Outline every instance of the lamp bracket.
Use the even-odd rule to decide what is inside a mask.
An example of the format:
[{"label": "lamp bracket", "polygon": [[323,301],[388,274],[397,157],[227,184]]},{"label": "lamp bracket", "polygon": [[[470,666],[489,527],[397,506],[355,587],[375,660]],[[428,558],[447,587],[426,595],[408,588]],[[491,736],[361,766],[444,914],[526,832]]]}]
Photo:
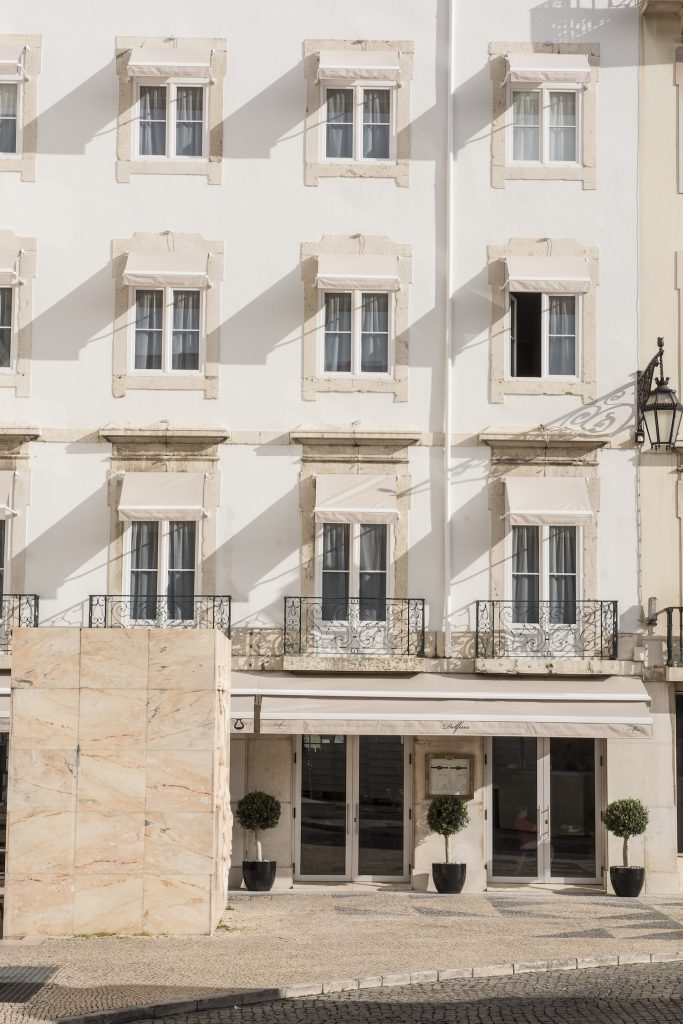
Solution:
[{"label": "lamp bracket", "polygon": [[658,351],[656,355],[651,359],[644,371],[639,371],[637,375],[637,389],[638,421],[639,427],[642,423],[643,419],[643,412],[645,403],[652,390],[652,383],[656,369],[659,365],[661,376],[663,379],[663,357],[664,339],[661,337],[657,339]]}]

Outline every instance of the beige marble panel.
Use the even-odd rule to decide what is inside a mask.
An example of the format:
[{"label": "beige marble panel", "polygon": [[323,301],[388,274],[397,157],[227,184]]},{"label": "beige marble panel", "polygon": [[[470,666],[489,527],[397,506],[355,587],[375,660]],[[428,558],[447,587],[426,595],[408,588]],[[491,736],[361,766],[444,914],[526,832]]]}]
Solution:
[{"label": "beige marble panel", "polygon": [[32,934],[47,935],[60,935],[73,933],[73,880],[70,875],[56,876],[33,875],[29,877],[14,878],[12,886],[6,888],[3,938],[17,938]]},{"label": "beige marble panel", "polygon": [[168,811],[209,812],[212,807],[214,764],[214,752],[210,750],[161,750],[149,754],[147,760],[146,783],[146,807],[148,811]]},{"label": "beige marble panel", "polygon": [[174,749],[213,749],[216,744],[215,709],[215,693],[210,690],[184,691],[172,690],[150,690],[148,692],[148,717],[147,740],[149,750]]},{"label": "beige marble panel", "polygon": [[66,689],[77,688],[79,683],[80,630],[72,627],[42,627],[38,629],[18,629],[13,631],[12,646],[12,687],[30,687]]},{"label": "beige marble panel", "polygon": [[133,874],[142,872],[144,857],[144,813],[138,813],[115,816],[100,813],[96,811],[80,809],[77,815],[75,865],[77,872],[96,874]]},{"label": "beige marble panel", "polygon": [[82,629],[81,634],[81,686],[103,689],[138,689],[147,687],[147,670],[149,635],[148,630],[128,629]]},{"label": "beige marble panel", "polygon": [[54,750],[75,750],[78,742],[78,717],[79,691],[75,689],[12,689],[12,705],[11,746],[13,750],[32,749],[42,746]]},{"label": "beige marble panel", "polygon": [[150,632],[149,647],[149,689],[173,689],[180,690],[215,689],[214,671],[215,651],[214,631],[210,630],[155,630]]},{"label": "beige marble panel", "polygon": [[169,876],[146,874],[144,881],[143,930],[153,933],[188,934],[205,934],[210,931],[210,896],[211,882],[209,876]]},{"label": "beige marble panel", "polygon": [[7,841],[7,859],[8,873],[25,875],[30,873],[49,874],[65,874],[73,870],[74,854],[74,814],[69,811],[48,812],[40,811],[33,813],[29,812],[25,815],[10,814],[8,818]]},{"label": "beige marble panel", "polygon": [[144,750],[146,729],[146,693],[142,690],[104,690],[82,689],[80,695],[80,744],[83,751],[105,752],[110,751],[116,752],[122,749],[133,750]]},{"label": "beige marble panel", "polygon": [[217,632],[215,635],[215,689],[229,691],[232,651],[232,644],[230,639],[223,633]]},{"label": "beige marble panel", "polygon": [[20,814],[27,811],[40,812],[70,811],[74,806],[76,790],[76,759],[75,752],[43,749],[20,749],[11,751],[13,782],[9,797],[9,814]]},{"label": "beige marble panel", "polygon": [[142,929],[143,881],[142,876],[124,875],[94,875],[76,873],[75,880],[73,923],[74,933],[79,934],[106,931],[112,933],[140,933]]},{"label": "beige marble panel", "polygon": [[212,814],[178,813],[158,814],[148,813],[145,825],[145,870],[165,875],[211,875],[214,865],[214,829]]},{"label": "beige marble panel", "polygon": [[78,776],[78,790],[77,795],[79,809],[88,809],[97,810],[101,813],[117,815],[145,810],[145,782],[146,776],[144,750],[138,747],[117,752],[99,753],[93,751],[81,754]]}]

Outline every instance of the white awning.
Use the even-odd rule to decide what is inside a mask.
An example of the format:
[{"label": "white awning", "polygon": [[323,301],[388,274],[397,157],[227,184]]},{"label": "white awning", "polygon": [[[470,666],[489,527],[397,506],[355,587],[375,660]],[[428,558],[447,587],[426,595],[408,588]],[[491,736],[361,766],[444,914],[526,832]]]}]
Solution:
[{"label": "white awning", "polygon": [[388,680],[384,677],[316,676],[269,672],[255,673],[234,672],[232,679],[230,714],[232,734],[259,732],[271,734],[420,735],[598,737],[624,736],[643,737],[652,735],[649,697],[641,680],[631,677],[613,677],[597,680],[483,678],[474,676],[424,674]]},{"label": "white awning", "polygon": [[18,252],[14,250],[0,251],[0,286],[5,287],[12,287],[18,285],[20,281],[19,275],[17,270],[18,262]]},{"label": "white awning", "polygon": [[204,506],[204,473],[176,472],[161,473],[157,472],[125,472],[119,505],[119,518],[124,521],[197,521],[206,516]]},{"label": "white awning", "polygon": [[505,478],[507,514],[511,525],[542,525],[546,524],[583,526],[591,522],[592,510],[586,480],[580,477],[528,477],[510,476]]},{"label": "white awning", "polygon": [[22,79],[24,76],[23,66],[24,46],[16,44],[0,46],[0,78],[7,80],[8,78],[18,80]]},{"label": "white awning", "polygon": [[507,55],[509,80],[513,83],[528,84],[559,83],[566,84],[584,84],[590,80],[591,71],[587,56],[583,54],[514,53]]},{"label": "white awning", "polygon": [[397,256],[389,256],[344,254],[321,254],[318,259],[318,272],[316,282],[318,288],[333,290],[359,290],[396,291],[400,289],[400,281]]},{"label": "white awning", "polygon": [[179,251],[162,251],[154,252],[142,251],[129,252],[123,277],[124,285],[144,288],[163,287],[190,288],[208,288],[207,254],[194,250],[181,250]]},{"label": "white awning", "polygon": [[378,81],[396,83],[400,82],[400,60],[399,53],[394,51],[343,50],[341,51],[321,51],[319,57],[318,79],[324,81],[352,82],[357,81]]},{"label": "white awning", "polygon": [[590,287],[590,275],[585,257],[511,257],[506,257],[507,273],[507,286],[511,292],[535,292],[580,294],[588,291]]},{"label": "white awning", "polygon": [[395,477],[375,475],[339,474],[316,475],[316,491],[315,518],[317,522],[338,523],[386,523],[394,521],[398,515]]},{"label": "white awning", "polygon": [[129,78],[188,78],[203,82],[209,82],[211,78],[210,69],[210,51],[206,49],[196,49],[137,47],[132,50],[128,65]]},{"label": "white awning", "polygon": [[0,519],[4,519],[11,518],[17,515],[13,508],[13,497],[14,477],[15,475],[13,471],[0,471]]}]

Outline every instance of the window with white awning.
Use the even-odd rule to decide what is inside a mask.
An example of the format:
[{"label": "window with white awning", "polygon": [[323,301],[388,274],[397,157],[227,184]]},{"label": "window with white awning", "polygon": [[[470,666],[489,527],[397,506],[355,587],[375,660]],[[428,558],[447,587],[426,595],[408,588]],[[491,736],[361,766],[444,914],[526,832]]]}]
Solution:
[{"label": "window with white awning", "polygon": [[510,476],[505,479],[506,499],[506,516],[512,526],[566,525],[585,526],[591,522],[593,514],[586,480],[581,477],[532,477]]},{"label": "window with white awning", "polygon": [[342,82],[369,82],[378,81],[390,83],[399,83],[401,75],[399,52],[387,50],[373,51],[369,50],[324,50],[319,53],[318,80],[325,82],[333,81]]},{"label": "window with white awning", "polygon": [[199,521],[207,516],[204,504],[204,489],[205,473],[191,473],[126,472],[124,476],[119,504],[119,519],[126,522],[143,521]]},{"label": "window with white awning", "polygon": [[15,475],[14,471],[0,471],[0,520],[16,517],[17,513],[13,507],[13,497],[14,481]]},{"label": "window with white awning", "polygon": [[317,522],[340,523],[392,523],[398,518],[398,508],[395,477],[378,475],[330,474],[316,477],[316,498],[314,514]]},{"label": "window with white awning", "polygon": [[130,78],[152,78],[159,79],[180,78],[209,83],[211,79],[211,50],[170,47],[163,48],[147,47],[137,47],[132,49],[128,63],[128,74]]},{"label": "window with white awning", "polygon": [[591,73],[590,65],[586,54],[549,53],[508,53],[507,58],[508,71],[507,76],[508,81],[514,84],[535,84],[554,83],[582,85],[589,81]]},{"label": "window with white awning", "polygon": [[397,256],[345,254],[321,254],[318,259],[318,270],[316,282],[318,289],[344,291],[352,290],[367,291],[398,291],[401,286]]},{"label": "window with white awning", "polygon": [[141,288],[160,288],[167,287],[191,289],[204,289],[209,287],[209,281],[207,264],[208,260],[206,253],[192,250],[170,251],[135,251],[128,254],[122,282],[127,286]]},{"label": "window with white awning", "polygon": [[506,285],[511,292],[529,292],[581,294],[589,290],[591,281],[587,262],[584,257],[536,256],[529,257],[517,256],[508,256],[506,260]]},{"label": "window with white awning", "polygon": [[16,81],[20,81],[25,77],[24,72],[23,63],[25,47],[22,45],[0,45],[0,78],[4,81],[12,80]]}]

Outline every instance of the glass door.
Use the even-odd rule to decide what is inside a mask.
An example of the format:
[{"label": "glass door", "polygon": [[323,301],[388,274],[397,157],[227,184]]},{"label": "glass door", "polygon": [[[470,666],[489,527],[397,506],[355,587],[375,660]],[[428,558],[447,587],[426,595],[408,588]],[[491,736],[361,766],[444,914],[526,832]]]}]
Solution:
[{"label": "glass door", "polygon": [[407,875],[405,860],[405,742],[402,736],[360,736],[355,738],[356,754],[356,778],[357,798],[354,808],[353,876],[381,879],[402,878]]},{"label": "glass door", "polygon": [[347,756],[348,737],[333,735],[306,735],[301,738],[299,757],[299,789],[300,798],[297,813],[299,820],[299,848],[296,865],[299,876],[319,880],[343,880],[349,877],[347,849],[350,830],[349,786]]}]

